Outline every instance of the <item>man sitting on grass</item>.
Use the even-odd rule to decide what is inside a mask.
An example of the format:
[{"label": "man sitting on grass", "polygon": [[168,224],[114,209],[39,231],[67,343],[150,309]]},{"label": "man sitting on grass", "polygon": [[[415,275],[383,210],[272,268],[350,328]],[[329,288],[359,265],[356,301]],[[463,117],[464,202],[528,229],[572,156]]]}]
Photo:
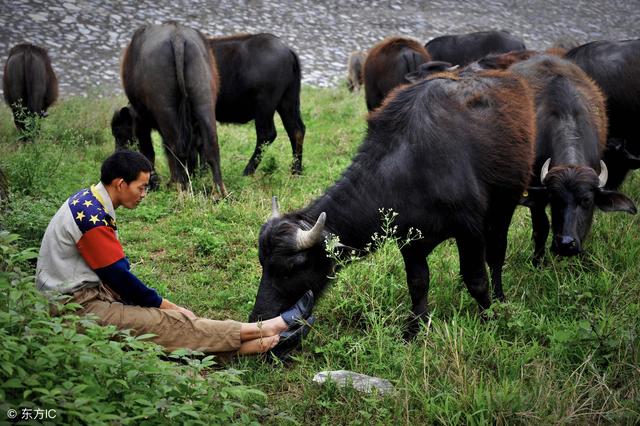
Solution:
[{"label": "man sitting on grass", "polygon": [[36,284],[38,289],[48,295],[66,294],[71,296],[69,300],[81,305],[80,315],[95,314],[102,325],[113,324],[119,329],[131,329],[137,335],[150,333],[156,335],[152,340],[171,351],[180,348],[187,348],[208,353],[221,354],[225,353],[252,354],[270,352],[282,359],[300,343],[312,323],[313,294],[309,291],[290,309],[275,318],[257,323],[242,323],[230,320],[222,321],[199,318],[192,312],[163,298],[152,288],[148,287],[131,272],[128,260],[118,239],[115,211],[119,206],[134,209],[145,197],[152,167],[151,163],[140,153],[128,151],[117,151],[105,160],[101,168],[101,182],[87,189],[83,189],[70,197],[60,208],[49,223],[42,241],[36,269]]}]

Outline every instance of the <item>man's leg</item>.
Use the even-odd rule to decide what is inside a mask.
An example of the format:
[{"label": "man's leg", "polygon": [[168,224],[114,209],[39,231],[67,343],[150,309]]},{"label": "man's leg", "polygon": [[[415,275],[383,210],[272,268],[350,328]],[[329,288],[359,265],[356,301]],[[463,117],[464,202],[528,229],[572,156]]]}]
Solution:
[{"label": "man's leg", "polygon": [[[114,325],[119,329],[132,329],[135,335],[139,335],[151,333],[157,335],[150,340],[164,347],[170,352],[181,347],[208,353],[236,352],[241,347],[240,331],[241,323],[229,320],[225,321],[219,321],[201,318],[190,320],[184,315],[176,311],[142,307],[123,304],[114,300],[112,296],[104,287],[100,287],[83,291],[84,301],[78,300],[83,306],[80,314],[94,314],[99,318],[98,322],[102,325]],[[88,297],[86,293],[93,291],[95,297]]]}]

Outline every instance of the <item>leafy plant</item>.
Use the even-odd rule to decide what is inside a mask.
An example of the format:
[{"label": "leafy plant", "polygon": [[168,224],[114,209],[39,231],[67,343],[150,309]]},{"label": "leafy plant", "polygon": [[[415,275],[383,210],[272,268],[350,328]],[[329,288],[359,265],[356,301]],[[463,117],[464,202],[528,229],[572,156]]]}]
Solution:
[{"label": "leafy plant", "polygon": [[162,361],[163,352],[159,346],[147,342],[151,335],[134,337],[127,331],[117,331],[113,326],[101,327],[92,320],[75,314],[76,304],[53,302],[53,309],[59,312],[59,316],[50,316],[48,302],[35,290],[32,276],[23,270],[37,254],[34,249],[19,249],[16,245],[19,239],[16,235],[0,231],[0,337],[3,343],[0,349],[0,409],[4,414],[7,410],[38,409],[55,410],[56,420],[64,423],[125,424],[165,424],[169,421],[191,424],[251,423],[251,419],[276,415],[263,407],[266,398],[265,393],[242,384],[242,372],[234,369],[220,370],[212,356],[180,349],[167,356],[172,362]]}]

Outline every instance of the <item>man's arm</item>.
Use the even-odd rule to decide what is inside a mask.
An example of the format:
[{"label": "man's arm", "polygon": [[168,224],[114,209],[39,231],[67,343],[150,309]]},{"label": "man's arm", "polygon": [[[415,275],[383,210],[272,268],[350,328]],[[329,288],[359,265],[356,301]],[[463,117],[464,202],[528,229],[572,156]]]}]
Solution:
[{"label": "man's arm", "polygon": [[132,273],[121,245],[114,231],[111,227],[105,225],[93,227],[85,232],[76,244],[81,255],[90,267],[98,276],[102,282],[110,286],[124,301],[145,307],[157,307],[161,305],[162,299],[154,289],[148,287]]},{"label": "man's arm", "polygon": [[102,282],[106,284],[120,296],[124,301],[143,307],[153,307],[180,311],[189,318],[196,319],[195,315],[190,311],[174,304],[159,296],[156,290],[148,287],[130,271],[130,266],[120,243],[111,227],[99,225],[85,231],[77,244],[78,250],[91,269],[96,273]]},{"label": "man's arm", "polygon": [[112,264],[105,267],[93,269],[103,283],[108,284],[124,301],[145,307],[160,307],[162,299],[158,294],[156,290],[148,287],[132,273],[130,272],[128,261],[123,257]]}]

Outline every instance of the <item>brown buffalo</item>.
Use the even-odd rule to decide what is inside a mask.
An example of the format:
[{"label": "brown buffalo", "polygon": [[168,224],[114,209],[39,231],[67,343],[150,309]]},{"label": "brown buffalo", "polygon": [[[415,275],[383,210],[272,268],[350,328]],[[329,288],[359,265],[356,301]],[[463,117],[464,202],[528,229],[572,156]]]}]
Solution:
[{"label": "brown buffalo", "polygon": [[151,130],[156,128],[161,134],[171,173],[171,180],[186,188],[188,182],[188,172],[194,172],[198,155],[210,165],[213,173],[213,180],[222,194],[227,194],[221,176],[219,148],[216,131],[215,107],[219,84],[215,60],[209,48],[207,40],[199,31],[171,22],[160,25],[146,25],[137,30],[125,52],[121,70],[124,89],[130,104],[115,113],[111,124],[117,147],[126,146],[135,137],[138,141],[141,152],[154,164],[155,157],[151,137]]},{"label": "brown buffalo", "polygon": [[366,104],[369,111],[379,107],[388,93],[401,84],[406,83],[405,75],[417,70],[421,64],[430,60],[430,56],[421,44],[415,40],[403,37],[392,37],[384,40],[373,47],[370,51],[364,65],[364,80]]},{"label": "brown buffalo", "polygon": [[12,110],[16,127],[21,131],[25,129],[26,119],[30,116],[46,116],[46,109],[56,101],[58,94],[58,81],[51,65],[51,61],[46,49],[27,43],[15,45],[10,51],[9,56],[4,69],[3,82],[4,99]]}]

